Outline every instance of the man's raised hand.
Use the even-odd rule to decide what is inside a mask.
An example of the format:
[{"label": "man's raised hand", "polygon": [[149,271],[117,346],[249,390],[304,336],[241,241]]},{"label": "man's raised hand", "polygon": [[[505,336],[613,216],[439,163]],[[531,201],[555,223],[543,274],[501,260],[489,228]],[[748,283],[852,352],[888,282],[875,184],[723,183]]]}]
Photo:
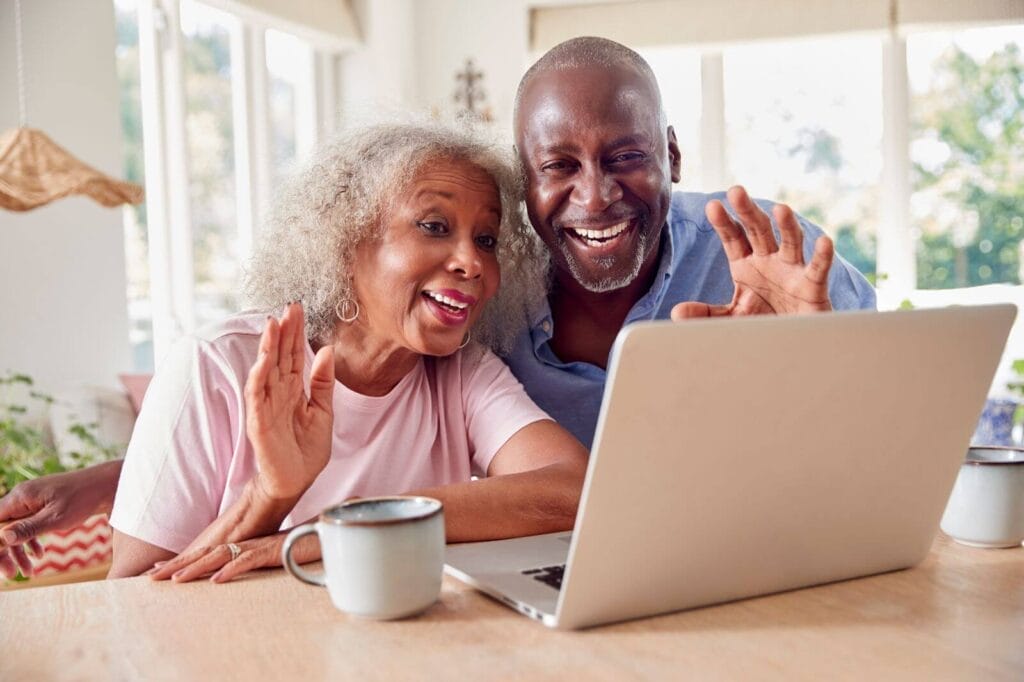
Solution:
[{"label": "man's raised hand", "polygon": [[766,314],[789,314],[832,310],[828,292],[828,277],[834,254],[833,242],[826,236],[818,237],[810,263],[805,264],[803,252],[803,232],[792,210],[786,205],[776,204],[773,213],[782,240],[777,243],[767,214],[751,200],[744,188],[735,185],[727,193],[728,200],[735,210],[737,219],[731,216],[720,201],[710,201],[706,208],[706,215],[722,242],[728,260],[735,291],[732,301],[726,305],[711,305],[699,302],[686,302],[675,305],[671,312],[673,321],[697,317]]}]

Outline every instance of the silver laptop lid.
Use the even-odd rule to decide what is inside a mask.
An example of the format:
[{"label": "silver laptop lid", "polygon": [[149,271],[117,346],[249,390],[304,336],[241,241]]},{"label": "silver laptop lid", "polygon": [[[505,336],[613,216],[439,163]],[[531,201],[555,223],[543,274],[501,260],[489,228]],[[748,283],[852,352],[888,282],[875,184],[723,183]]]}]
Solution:
[{"label": "silver laptop lid", "polygon": [[559,628],[583,627],[906,567],[918,563],[927,553],[1015,315],[1012,305],[884,313],[860,312],[805,316],[639,323],[624,329],[616,341],[558,608]]}]

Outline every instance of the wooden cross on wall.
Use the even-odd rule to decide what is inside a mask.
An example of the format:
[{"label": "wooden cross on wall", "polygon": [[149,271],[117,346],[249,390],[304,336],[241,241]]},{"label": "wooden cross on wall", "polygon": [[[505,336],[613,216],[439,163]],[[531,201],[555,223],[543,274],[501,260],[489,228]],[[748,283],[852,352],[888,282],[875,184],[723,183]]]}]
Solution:
[{"label": "wooden cross on wall", "polygon": [[457,87],[454,96],[455,102],[461,106],[465,112],[477,116],[486,121],[490,120],[491,114],[489,107],[483,107],[487,95],[481,86],[484,76],[483,72],[475,68],[471,58],[467,58],[464,69],[456,74]]}]

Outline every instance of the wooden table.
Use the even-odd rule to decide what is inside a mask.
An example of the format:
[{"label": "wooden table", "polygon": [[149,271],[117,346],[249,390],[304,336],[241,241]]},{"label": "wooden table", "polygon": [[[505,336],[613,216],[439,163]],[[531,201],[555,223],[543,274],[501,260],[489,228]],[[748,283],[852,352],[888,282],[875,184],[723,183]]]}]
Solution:
[{"label": "wooden table", "polygon": [[422,616],[399,622],[362,621],[334,611],[324,590],[302,584],[278,569],[224,585],[151,583],[147,578],[46,587],[0,595],[0,681],[28,680],[425,679],[621,680],[626,679],[896,679],[1024,680],[1024,549],[984,550],[962,547],[941,536],[926,561],[916,569],[578,632],[554,632],[446,577],[441,600]]}]

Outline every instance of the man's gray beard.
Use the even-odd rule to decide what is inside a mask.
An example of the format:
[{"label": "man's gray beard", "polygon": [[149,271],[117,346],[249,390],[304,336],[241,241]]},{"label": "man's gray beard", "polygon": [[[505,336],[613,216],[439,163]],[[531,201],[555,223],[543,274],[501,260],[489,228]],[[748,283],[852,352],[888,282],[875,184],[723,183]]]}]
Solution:
[{"label": "man's gray beard", "polygon": [[[560,248],[573,277],[583,288],[593,293],[603,293],[623,288],[632,283],[638,276],[647,254],[647,233],[638,234],[637,247],[634,252],[634,259],[628,272],[618,277],[608,276],[594,280],[586,278],[586,274],[580,266],[569,246],[563,242]],[[599,264],[609,268],[614,267],[616,260],[613,256],[597,260]],[[601,261],[608,261],[606,265]]]}]

